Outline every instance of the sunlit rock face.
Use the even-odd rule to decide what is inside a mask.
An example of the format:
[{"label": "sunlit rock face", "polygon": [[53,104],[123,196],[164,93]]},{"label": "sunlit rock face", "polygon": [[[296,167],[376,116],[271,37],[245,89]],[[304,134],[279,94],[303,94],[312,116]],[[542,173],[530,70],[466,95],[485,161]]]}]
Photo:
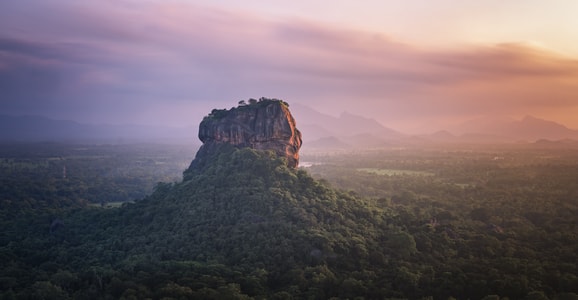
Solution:
[{"label": "sunlit rock face", "polygon": [[199,138],[203,143],[197,154],[195,160],[200,159],[214,151],[221,144],[229,144],[239,148],[248,147],[258,150],[274,150],[279,156],[287,158],[288,167],[297,168],[299,161],[299,150],[302,144],[301,133],[297,130],[295,121],[284,101],[260,98],[259,102],[251,99],[248,104],[242,103],[237,107],[229,110],[214,110],[201,121],[199,128]]}]

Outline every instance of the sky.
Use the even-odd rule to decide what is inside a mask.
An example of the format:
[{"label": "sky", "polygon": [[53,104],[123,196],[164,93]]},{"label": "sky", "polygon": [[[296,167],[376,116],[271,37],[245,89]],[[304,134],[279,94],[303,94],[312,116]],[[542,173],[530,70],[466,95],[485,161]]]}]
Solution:
[{"label": "sky", "polygon": [[520,118],[529,115],[558,122],[578,130],[578,38],[578,1],[494,0],[415,0],[401,1],[379,0],[288,1],[176,0],[7,0],[0,2],[0,115],[39,115],[88,123],[194,126],[214,108],[231,108],[243,99],[268,97],[308,106],[324,113],[337,116],[344,111],[376,119],[385,126],[407,133],[432,132],[448,125],[475,118],[494,116]]}]

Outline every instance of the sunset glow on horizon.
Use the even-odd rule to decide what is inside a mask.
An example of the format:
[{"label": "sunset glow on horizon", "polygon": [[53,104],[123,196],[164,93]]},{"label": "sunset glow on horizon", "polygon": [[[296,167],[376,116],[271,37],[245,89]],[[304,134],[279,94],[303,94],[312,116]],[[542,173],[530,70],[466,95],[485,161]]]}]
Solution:
[{"label": "sunset glow on horizon", "polygon": [[574,15],[578,10],[577,1],[450,1],[292,1],[288,3],[277,1],[113,1],[30,0],[0,3],[0,115],[43,115],[54,118],[100,123],[164,124],[174,126],[194,125],[213,108],[229,108],[243,98],[273,97],[308,106],[327,114],[336,115],[344,111],[374,118],[386,126],[405,132],[431,132],[461,121],[482,117],[505,117],[520,118],[529,115],[558,122],[578,130],[578,20]]}]

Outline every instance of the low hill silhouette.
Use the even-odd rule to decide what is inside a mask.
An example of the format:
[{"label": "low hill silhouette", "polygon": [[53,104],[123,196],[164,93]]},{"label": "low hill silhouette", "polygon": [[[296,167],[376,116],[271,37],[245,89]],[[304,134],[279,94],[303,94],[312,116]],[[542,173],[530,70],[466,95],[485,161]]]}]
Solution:
[{"label": "low hill silhouette", "polygon": [[513,140],[520,140],[535,141],[541,139],[559,140],[564,139],[578,139],[578,130],[574,130],[556,122],[542,119],[531,116],[526,116],[519,120],[515,120],[507,118],[481,118],[468,121],[460,124],[450,129],[451,132],[464,136],[476,134],[491,137],[497,140],[502,140],[506,139]]},{"label": "low hill silhouette", "polygon": [[69,120],[57,120],[41,116],[20,116],[0,115],[0,143],[21,142],[61,142],[84,143],[123,143],[146,142],[183,143],[190,143],[194,136],[194,131],[192,128],[182,127],[177,128],[160,126],[132,125],[128,124],[125,125],[87,124]]}]

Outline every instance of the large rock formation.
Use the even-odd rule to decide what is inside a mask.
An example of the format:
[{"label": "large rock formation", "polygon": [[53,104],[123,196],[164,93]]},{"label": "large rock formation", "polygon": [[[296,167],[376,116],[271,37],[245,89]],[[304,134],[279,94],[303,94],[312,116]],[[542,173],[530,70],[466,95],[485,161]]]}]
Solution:
[{"label": "large rock formation", "polygon": [[274,150],[279,156],[287,158],[288,167],[297,168],[299,160],[299,150],[302,144],[301,133],[297,130],[295,121],[288,108],[288,104],[281,100],[261,98],[259,101],[251,99],[247,105],[243,100],[238,107],[227,110],[214,110],[200,122],[198,138],[203,142],[191,166],[193,167],[209,155],[218,150],[221,145],[228,144],[238,148],[248,147],[259,150]]}]

